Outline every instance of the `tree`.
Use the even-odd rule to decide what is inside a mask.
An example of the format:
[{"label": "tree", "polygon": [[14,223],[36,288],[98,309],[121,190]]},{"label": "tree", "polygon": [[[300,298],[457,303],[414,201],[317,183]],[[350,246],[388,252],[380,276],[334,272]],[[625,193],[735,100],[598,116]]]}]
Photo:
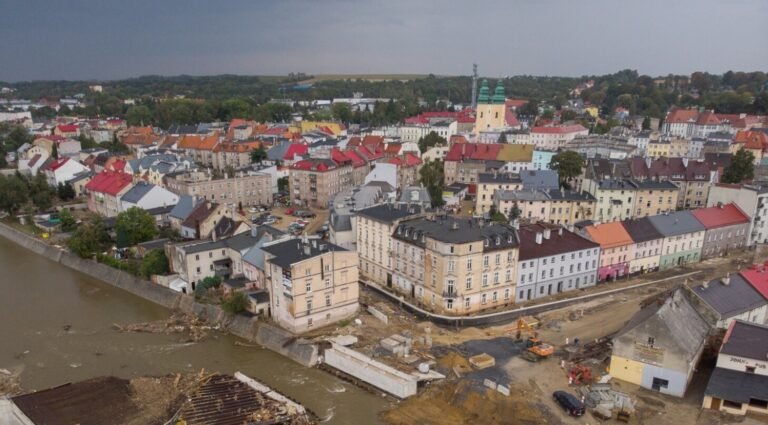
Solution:
[{"label": "tree", "polygon": [[561,122],[571,121],[575,119],[576,119],[577,115],[575,111],[571,109],[566,109],[561,111]]},{"label": "tree", "polygon": [[249,304],[248,297],[242,292],[234,292],[229,296],[223,299],[221,303],[221,307],[226,311],[232,314],[238,314],[246,310]]},{"label": "tree", "polygon": [[77,223],[75,218],[70,211],[66,209],[62,209],[59,213],[59,218],[62,232],[69,232],[73,231],[76,227]]},{"label": "tree", "polygon": [[139,270],[140,275],[145,278],[149,278],[153,275],[163,275],[169,272],[169,263],[165,252],[161,249],[154,249],[147,253],[142,260]]},{"label": "tree", "polygon": [[553,156],[550,165],[550,169],[557,171],[560,179],[560,184],[565,187],[568,186],[570,181],[581,174],[584,164],[584,160],[582,156],[576,152],[572,151],[563,151]]},{"label": "tree", "polygon": [[505,223],[507,222],[507,218],[504,214],[497,210],[495,206],[491,206],[489,213],[490,216],[492,221],[499,223]]},{"label": "tree", "polygon": [[512,206],[512,207],[509,212],[509,217],[508,217],[510,221],[513,221],[518,219],[522,213],[522,212],[516,203]]},{"label": "tree", "polygon": [[259,147],[251,152],[251,163],[256,163],[261,164],[266,158],[267,160],[267,153],[262,143],[261,145],[260,143]]},{"label": "tree", "polygon": [[80,141],[81,145],[81,150],[92,149],[98,147],[98,144],[93,138],[85,136],[86,135],[82,134],[78,137],[78,141]]},{"label": "tree", "polygon": [[53,206],[53,199],[56,195],[56,191],[48,185],[45,175],[43,173],[39,173],[29,181],[29,193],[32,201],[39,211],[47,211]]},{"label": "tree", "polygon": [[734,154],[730,164],[725,170],[722,179],[721,179],[723,183],[740,183],[746,180],[751,180],[754,176],[754,154],[742,148]]},{"label": "tree", "polygon": [[28,186],[22,178],[16,175],[6,176],[0,175],[0,208],[10,214],[12,214],[18,210],[28,199]]},{"label": "tree", "polygon": [[82,258],[90,258],[96,253],[102,251],[105,246],[109,243],[109,236],[104,228],[103,222],[101,218],[95,215],[91,217],[88,223],[84,223],[78,227],[74,235],[67,240],[67,245],[70,250]]},{"label": "tree", "polygon": [[195,287],[195,296],[200,297],[204,296],[210,288],[217,288],[220,286],[222,279],[218,276],[210,276],[201,280]]},{"label": "tree", "polygon": [[144,210],[138,207],[132,207],[125,211],[118,214],[115,225],[115,228],[119,238],[123,237],[127,246],[133,246],[139,243],[153,239],[157,233],[154,217]]},{"label": "tree", "polygon": [[436,133],[436,132],[432,131],[425,136],[421,137],[418,141],[418,146],[421,152],[421,153],[425,153],[430,147],[437,146],[443,146],[447,144],[447,140]]},{"label": "tree", "polygon": [[433,207],[438,207],[444,204],[442,196],[444,185],[444,171],[443,162],[440,160],[435,160],[433,161],[429,161],[423,165],[419,172],[420,176],[420,182],[427,190],[431,198],[431,203]]},{"label": "tree", "polygon": [[289,179],[286,175],[286,177],[282,177],[278,179],[277,183],[278,187],[278,191],[288,191],[289,189]]},{"label": "tree", "polygon": [[344,123],[350,122],[352,115],[352,110],[350,104],[345,102],[339,102],[333,104],[332,109],[332,116],[336,119]]},{"label": "tree", "polygon": [[651,128],[651,121],[649,116],[645,116],[642,122],[642,129],[645,130],[650,130]]},{"label": "tree", "polygon": [[72,185],[68,182],[63,183],[59,183],[57,187],[57,195],[60,200],[64,201],[68,201],[73,199],[76,197],[76,193]]}]

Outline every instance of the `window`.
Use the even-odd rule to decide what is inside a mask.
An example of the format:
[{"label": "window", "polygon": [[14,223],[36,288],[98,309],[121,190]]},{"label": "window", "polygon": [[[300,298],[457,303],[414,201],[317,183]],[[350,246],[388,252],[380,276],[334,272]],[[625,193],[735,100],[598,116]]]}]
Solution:
[{"label": "window", "polygon": [[746,366],[745,369],[746,373],[750,373],[754,374],[756,370],[756,367],[754,366]]},{"label": "window", "polygon": [[325,281],[325,288],[330,288],[331,286],[331,282],[330,278],[326,278]]},{"label": "window", "polygon": [[324,266],[324,270],[327,272],[330,272],[330,264],[325,264]]},{"label": "window", "polygon": [[742,407],[742,403],[735,402],[727,400],[723,400],[723,406],[726,407],[740,410]]},{"label": "window", "polygon": [[513,259],[513,254],[511,250],[507,255],[507,261],[508,263],[512,263]]},{"label": "window", "polygon": [[330,307],[331,305],[331,294],[325,294],[325,305],[326,307]]},{"label": "window", "polygon": [[464,303],[465,310],[470,308],[470,298],[465,298]]},{"label": "window", "polygon": [[467,271],[471,271],[472,269],[472,259],[470,258],[468,259],[467,260]]},{"label": "window", "polygon": [[507,282],[511,281],[511,270],[507,269],[509,270],[506,270],[505,279],[506,283]]},{"label": "window", "polygon": [[521,277],[521,282],[519,283],[524,284],[525,282],[525,274],[522,274]]},{"label": "window", "polygon": [[481,299],[481,304],[485,305],[487,302],[487,296],[486,294],[482,294]]},{"label": "window", "polygon": [[496,265],[500,265],[501,261],[501,254],[499,253],[497,253],[495,257],[495,263]]},{"label": "window", "polygon": [[499,274],[498,272],[494,272],[493,281],[494,284],[498,284],[499,282]]},{"label": "window", "polygon": [[455,267],[455,263],[454,260],[449,260],[448,263],[448,271],[450,272],[454,272]]},{"label": "window", "polygon": [[495,290],[492,294],[492,302],[496,303],[497,302],[498,302],[497,292]]},{"label": "window", "polygon": [[487,255],[486,254],[483,258],[483,265],[484,267],[488,267],[489,265],[489,256]]},{"label": "window", "polygon": [[307,297],[306,300],[306,308],[309,313],[312,310],[313,306],[313,302],[312,297]]},{"label": "window", "polygon": [[471,276],[466,278],[466,284],[465,286],[467,290],[470,290],[472,287],[472,278]]},{"label": "window", "polygon": [[454,247],[452,244],[449,248],[449,252],[452,253],[454,253]]},{"label": "window", "polygon": [[488,275],[485,273],[483,273],[482,278],[482,287],[487,287],[488,285]]},{"label": "window", "polygon": [[768,401],[760,399],[752,398],[750,398],[749,402],[749,406],[754,407],[756,407],[762,409],[768,409]]},{"label": "window", "polygon": [[504,298],[505,300],[509,300],[510,298],[510,290],[508,287],[506,290],[505,288]]}]

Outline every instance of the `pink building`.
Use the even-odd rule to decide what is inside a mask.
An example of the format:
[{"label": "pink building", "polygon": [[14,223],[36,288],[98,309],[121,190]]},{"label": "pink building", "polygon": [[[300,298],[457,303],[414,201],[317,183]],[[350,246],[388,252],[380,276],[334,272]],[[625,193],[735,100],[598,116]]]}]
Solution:
[{"label": "pink building", "polygon": [[635,244],[633,240],[621,224],[622,223],[617,221],[608,223],[589,226],[584,229],[589,239],[601,245],[601,255],[598,270],[598,281],[613,280],[625,276],[629,274],[629,262],[634,258]]}]

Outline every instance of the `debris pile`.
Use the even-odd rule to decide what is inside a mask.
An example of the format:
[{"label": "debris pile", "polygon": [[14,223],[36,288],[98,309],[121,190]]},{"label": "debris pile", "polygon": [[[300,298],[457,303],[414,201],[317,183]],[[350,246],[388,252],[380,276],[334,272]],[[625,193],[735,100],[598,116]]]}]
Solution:
[{"label": "debris pile", "polygon": [[154,333],[173,334],[184,333],[189,335],[187,342],[197,342],[207,337],[209,331],[222,329],[219,325],[212,326],[195,316],[175,313],[169,319],[142,323],[125,325],[113,324],[113,328],[121,332],[133,332]]},{"label": "debris pile", "polygon": [[12,396],[23,392],[20,383],[19,376],[13,373],[6,369],[0,369],[0,397],[5,396]]}]

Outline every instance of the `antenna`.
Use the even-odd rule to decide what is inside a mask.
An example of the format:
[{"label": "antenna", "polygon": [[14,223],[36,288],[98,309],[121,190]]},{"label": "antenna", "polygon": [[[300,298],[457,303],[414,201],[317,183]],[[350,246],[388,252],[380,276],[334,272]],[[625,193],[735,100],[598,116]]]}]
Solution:
[{"label": "antenna", "polygon": [[478,65],[473,63],[472,89],[472,94],[471,105],[473,110],[477,109],[476,108],[477,100],[477,87],[478,71],[477,73]]}]

